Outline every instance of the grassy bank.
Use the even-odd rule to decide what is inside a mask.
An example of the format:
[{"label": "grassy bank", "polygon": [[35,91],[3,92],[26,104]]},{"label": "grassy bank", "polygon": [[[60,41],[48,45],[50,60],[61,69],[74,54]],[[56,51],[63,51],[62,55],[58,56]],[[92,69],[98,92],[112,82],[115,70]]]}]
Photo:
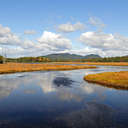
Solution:
[{"label": "grassy bank", "polygon": [[66,65],[59,65],[47,63],[48,64],[29,64],[25,63],[27,64],[23,63],[7,63],[5,64],[0,64],[0,74],[10,73],[21,72],[37,71],[41,71],[42,70],[46,71],[55,70],[70,70],[81,69],[96,68],[95,66],[87,66],[85,65],[81,66],[83,65],[80,66]]},{"label": "grassy bank", "polygon": [[86,62],[86,64],[91,65],[97,65],[110,66],[128,66],[128,62]]},{"label": "grassy bank", "polygon": [[53,62],[56,64],[80,64],[93,65],[97,65],[110,66],[128,66],[128,62]]},{"label": "grassy bank", "polygon": [[95,74],[91,74],[84,77],[85,80],[89,82],[100,84],[106,86],[118,89],[128,89],[128,71],[123,71],[119,72],[108,72]]}]

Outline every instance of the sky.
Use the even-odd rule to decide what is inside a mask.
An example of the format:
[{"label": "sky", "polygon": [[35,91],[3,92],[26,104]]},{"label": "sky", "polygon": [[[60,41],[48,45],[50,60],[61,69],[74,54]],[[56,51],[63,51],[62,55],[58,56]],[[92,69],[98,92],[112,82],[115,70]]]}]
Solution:
[{"label": "sky", "polygon": [[84,55],[93,54],[97,54],[103,57],[119,56],[123,56],[128,55],[128,14],[127,16],[128,8],[128,0],[0,0],[0,54],[9,57],[34,56],[41,56],[54,53],[67,53]]}]

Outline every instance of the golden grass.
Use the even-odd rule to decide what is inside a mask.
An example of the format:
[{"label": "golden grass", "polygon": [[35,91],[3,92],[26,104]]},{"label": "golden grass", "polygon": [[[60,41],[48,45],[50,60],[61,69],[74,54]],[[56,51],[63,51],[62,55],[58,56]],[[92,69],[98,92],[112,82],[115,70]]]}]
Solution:
[{"label": "golden grass", "polygon": [[108,72],[95,74],[91,74],[84,77],[85,80],[89,82],[100,84],[106,86],[118,89],[128,89],[128,71],[123,71],[119,72]]},{"label": "golden grass", "polygon": [[91,65],[98,65],[111,66],[128,66],[128,62],[86,62],[86,64]]},{"label": "golden grass", "polygon": [[97,65],[110,66],[128,66],[128,62],[55,62],[55,64],[80,64],[93,65]]},{"label": "golden grass", "polygon": [[81,69],[96,68],[95,66],[86,66],[88,65],[81,66],[65,65],[49,64],[51,63],[43,64],[35,64],[19,63],[8,63],[4,64],[0,64],[0,74],[9,73],[22,72],[37,71],[43,70],[47,71],[52,70],[68,70]]}]

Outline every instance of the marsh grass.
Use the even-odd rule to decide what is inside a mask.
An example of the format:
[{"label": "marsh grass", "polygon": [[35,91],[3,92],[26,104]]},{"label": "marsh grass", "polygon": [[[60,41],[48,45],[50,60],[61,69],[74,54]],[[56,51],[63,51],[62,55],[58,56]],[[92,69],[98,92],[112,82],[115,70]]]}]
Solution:
[{"label": "marsh grass", "polygon": [[60,65],[47,63],[45,64],[36,64],[20,63],[7,63],[5,64],[0,64],[0,74],[8,73],[23,72],[35,71],[39,71],[44,70],[44,71],[57,70],[70,70],[81,69],[96,68],[95,66],[89,66],[83,65],[85,66],[81,65],[80,66],[76,65],[72,66],[74,65]]},{"label": "marsh grass", "polygon": [[56,64],[79,64],[92,65],[97,65],[110,66],[128,66],[128,62],[53,62]]},{"label": "marsh grass", "polygon": [[89,81],[87,82],[95,83],[110,87],[118,89],[128,89],[128,71],[121,71],[119,72],[108,72],[95,74],[91,74],[84,77],[84,80]]}]

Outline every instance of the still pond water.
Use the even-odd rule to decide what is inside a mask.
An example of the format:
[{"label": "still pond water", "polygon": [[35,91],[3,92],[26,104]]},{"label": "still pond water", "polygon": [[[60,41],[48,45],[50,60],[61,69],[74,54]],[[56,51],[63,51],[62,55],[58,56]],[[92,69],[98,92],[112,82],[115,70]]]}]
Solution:
[{"label": "still pond water", "polygon": [[90,84],[83,80],[84,75],[97,73],[102,72],[117,71],[128,70],[128,67],[118,67],[110,66],[106,67],[104,66],[100,66],[96,69],[87,69],[68,71],[44,71],[36,72],[20,73],[4,75],[0,75],[0,128],[128,128],[128,91],[120,90],[113,89],[94,84]]}]

